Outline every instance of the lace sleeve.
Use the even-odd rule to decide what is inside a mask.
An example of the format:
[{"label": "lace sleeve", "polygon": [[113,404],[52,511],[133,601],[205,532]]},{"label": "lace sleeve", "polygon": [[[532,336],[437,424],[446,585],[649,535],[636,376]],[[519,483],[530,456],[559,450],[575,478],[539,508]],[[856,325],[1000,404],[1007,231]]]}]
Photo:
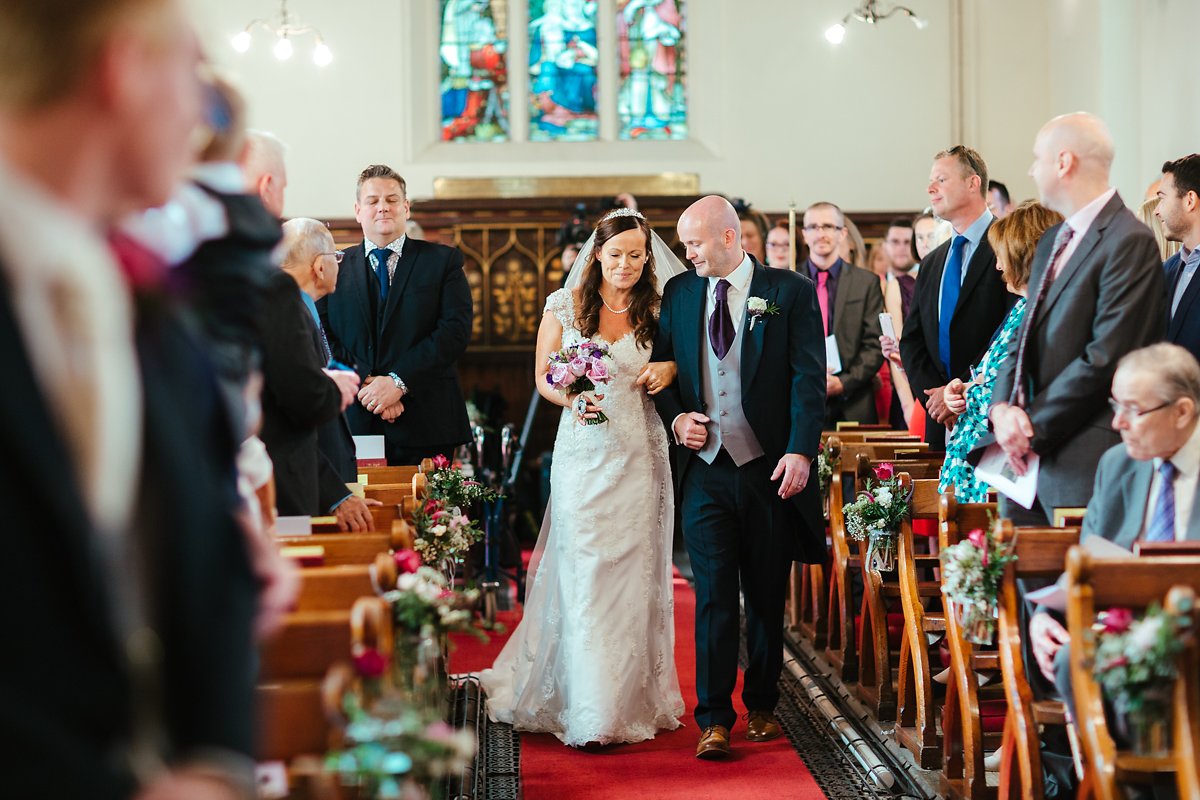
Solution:
[{"label": "lace sleeve", "polygon": [[548,313],[553,313],[565,330],[573,326],[575,316],[572,290],[565,288],[560,288],[552,293],[547,299],[544,310]]}]

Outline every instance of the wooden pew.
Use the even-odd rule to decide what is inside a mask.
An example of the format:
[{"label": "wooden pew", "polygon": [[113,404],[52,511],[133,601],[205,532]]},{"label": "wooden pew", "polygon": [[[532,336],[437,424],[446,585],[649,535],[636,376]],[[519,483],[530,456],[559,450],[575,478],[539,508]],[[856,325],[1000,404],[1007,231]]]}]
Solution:
[{"label": "wooden pew", "polygon": [[[994,707],[1003,701],[1003,685],[999,682],[984,688],[979,685],[979,672],[984,671],[999,672],[999,654],[994,648],[984,648],[966,640],[951,609],[951,600],[943,593],[943,606],[946,611],[946,640],[950,651],[951,672],[942,713],[943,753],[942,762],[943,792],[947,797],[974,800],[996,797],[995,787],[988,787],[984,765],[984,752],[998,747],[1002,732],[986,732],[982,713],[984,702]],[[958,503],[952,488],[941,495],[939,509],[939,537],[942,552],[966,538],[968,533],[976,529],[989,530],[999,514],[996,503]]]},{"label": "wooden pew", "polygon": [[[932,769],[941,764],[941,740],[937,730],[938,706],[934,698],[928,634],[944,634],[946,622],[940,601],[940,582],[920,581],[919,568],[938,564],[938,556],[915,553],[912,520],[937,518],[939,511],[938,481],[934,479],[913,479],[903,472],[900,476],[901,487],[912,487],[911,518],[903,521],[898,537],[897,579],[895,584],[884,582],[877,584],[883,598],[899,596],[904,618],[904,635],[901,643],[896,697],[898,702],[894,734],[898,743],[909,750],[922,768]],[[879,693],[882,698],[890,676],[890,654],[887,648],[886,631],[881,638],[874,629],[878,622],[873,614],[872,632],[874,636]],[[925,608],[931,597],[933,608]],[[883,680],[885,664],[888,681]],[[864,624],[864,650],[867,629]]]},{"label": "wooden pew", "polygon": [[[376,531],[391,531],[393,521],[402,518],[399,505],[395,504],[386,504],[377,506],[368,506],[372,516]],[[341,533],[336,516],[312,517],[312,530],[313,534],[322,533]]]},{"label": "wooden pew", "polygon": [[1067,550],[1079,542],[1079,528],[1014,528],[1010,520],[1002,519],[999,524],[1000,542],[1013,545],[1016,558],[1006,567],[999,593],[998,646],[1002,679],[1008,711],[1003,742],[1004,749],[1000,772],[998,793],[1000,798],[1041,798],[1044,793],[1043,770],[1040,754],[1039,725],[1066,725],[1065,706],[1059,701],[1035,700],[1027,678],[1027,668],[1038,669],[1035,664],[1025,665],[1022,645],[1026,632],[1021,623],[1021,597],[1017,581],[1041,578],[1055,579],[1063,572]]},{"label": "wooden pew", "polygon": [[405,483],[411,481],[412,477],[421,472],[420,466],[369,466],[359,467],[357,471],[359,475],[367,478],[365,485],[370,485],[384,483],[388,484],[395,483]]},{"label": "wooden pew", "polygon": [[399,519],[391,532],[313,534],[308,536],[278,537],[277,542],[280,547],[321,547],[324,554],[322,566],[360,565],[368,563],[381,551],[411,548],[413,537],[412,527]]},{"label": "wooden pew", "polygon": [[1200,604],[1195,587],[1176,586],[1168,593],[1166,607],[1173,614],[1191,614],[1193,635],[1187,643],[1179,664],[1181,679],[1177,682],[1174,701],[1175,715],[1173,736],[1176,752],[1176,766],[1179,798],[1200,798]]},{"label": "wooden pew", "polygon": [[[843,683],[853,681],[858,673],[858,651],[855,624],[856,609],[853,602],[851,587],[850,570],[860,568],[861,560],[857,544],[850,541],[846,535],[843,507],[855,495],[854,472],[845,470],[848,462],[843,459],[840,441],[835,437],[826,445],[833,471],[830,481],[829,521],[831,556],[826,610],[827,630],[825,657]],[[819,613],[819,604],[813,603],[814,613]]]},{"label": "wooden pew", "polygon": [[833,437],[837,437],[842,443],[875,442],[891,443],[910,442],[921,442],[920,437],[905,431],[867,431],[846,430],[842,431],[823,431],[821,441],[826,442]]},{"label": "wooden pew", "polygon": [[1098,559],[1077,546],[1067,553],[1067,626],[1071,636],[1070,667],[1079,735],[1086,758],[1091,790],[1098,800],[1121,800],[1124,796],[1121,784],[1148,784],[1177,780],[1175,754],[1165,757],[1145,757],[1118,750],[1108,728],[1101,688],[1091,671],[1096,641],[1090,632],[1099,611],[1115,606],[1143,609],[1152,602],[1161,602],[1177,583],[1188,587],[1200,586],[1200,557],[1141,557],[1125,559]]},{"label": "wooden pew", "polygon": [[300,593],[297,602],[296,612],[319,611],[331,611],[350,608],[359,597],[377,594],[372,579],[370,565],[348,565],[344,566],[323,566],[303,569]]}]

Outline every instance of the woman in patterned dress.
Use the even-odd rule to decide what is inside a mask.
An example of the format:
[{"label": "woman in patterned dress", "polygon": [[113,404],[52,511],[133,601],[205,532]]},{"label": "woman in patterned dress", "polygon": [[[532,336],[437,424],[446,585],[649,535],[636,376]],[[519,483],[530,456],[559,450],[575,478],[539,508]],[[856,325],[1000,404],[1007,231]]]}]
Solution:
[{"label": "woman in patterned dress", "polygon": [[965,459],[987,429],[987,414],[997,373],[1009,353],[1010,345],[1020,327],[1026,306],[1026,296],[1032,261],[1038,241],[1047,229],[1062,221],[1062,216],[1034,201],[1027,201],[991,226],[988,232],[989,242],[996,253],[997,263],[1011,293],[1018,295],[1018,299],[993,338],[991,344],[979,363],[973,369],[973,380],[965,384],[957,378],[950,381],[945,390],[946,407],[958,415],[948,444],[938,490],[947,491],[952,485],[959,502],[985,502],[988,486],[977,479],[973,466]]}]

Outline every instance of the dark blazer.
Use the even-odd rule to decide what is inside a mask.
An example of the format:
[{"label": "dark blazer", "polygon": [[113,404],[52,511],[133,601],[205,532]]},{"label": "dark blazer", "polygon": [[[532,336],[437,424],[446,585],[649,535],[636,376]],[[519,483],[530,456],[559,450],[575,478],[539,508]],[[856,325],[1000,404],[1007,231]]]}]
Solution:
[{"label": "dark blazer", "polygon": [[[825,367],[823,333],[813,282],[790,270],[768,269],[755,262],[749,295],[763,298],[779,307],[778,315],[764,317],[750,330],[751,319],[748,313],[743,323],[741,371],[744,414],[772,466],[786,453],[802,454],[815,461],[824,416],[825,394]],[[707,280],[690,270],[671,279],[664,289],[657,335],[651,361],[677,361],[678,380],[654,397],[658,412],[668,427],[680,413],[705,410],[702,385],[702,362],[707,341],[705,310]],[[796,516],[795,559],[810,563],[820,563],[827,553],[817,480],[814,473],[803,490],[780,508]],[[676,463],[675,481],[680,484],[695,454],[689,449],[675,446],[681,454]]]},{"label": "dark blazer", "polygon": [[[115,623],[112,578],[100,555],[101,534],[90,519],[65,441],[40,387],[16,323],[8,284],[0,277],[0,355],[8,375],[0,403],[0,504],[4,511],[4,557],[0,561],[0,602],[6,610],[6,632],[24,655],[7,659],[0,673],[0,730],[5,731],[5,793],[14,797],[122,799],[134,793],[133,777],[124,758],[137,698],[147,699],[147,686],[136,692],[123,641]],[[137,304],[136,341],[143,395],[143,449],[136,523],[126,535],[130,563],[141,562],[150,581],[150,626],[158,634],[162,722],[170,757],[182,759],[216,749],[252,755],[253,665],[252,630],[256,591],[242,533],[232,517],[234,443],[209,365],[168,306],[161,301]]]},{"label": "dark blazer", "polygon": [[463,268],[463,257],[459,250],[408,237],[395,270],[386,306],[380,310],[377,279],[365,256],[363,243],[347,249],[340,271],[337,290],[317,304],[335,359],[355,368],[362,377],[396,374],[407,384],[410,393],[402,399],[406,410],[391,424],[355,403],[346,412],[353,433],[384,435],[390,448],[465,444],[470,438],[466,409],[455,366],[470,342],[473,312],[470,290]]},{"label": "dark blazer", "polygon": [[877,423],[874,389],[874,380],[884,360],[879,339],[882,334],[879,315],[883,310],[883,296],[878,276],[869,271],[843,262],[838,281],[833,310],[833,331],[843,369],[838,375],[843,383],[843,394],[828,398],[826,423],[831,429],[836,421],[849,420],[865,423]]},{"label": "dark blazer", "polygon": [[[1081,536],[1098,535],[1128,550],[1132,550],[1141,533],[1147,512],[1147,503],[1151,482],[1155,470],[1153,460],[1138,461],[1129,456],[1123,443],[1106,450],[1098,465],[1093,491],[1082,526]],[[1186,540],[1200,541],[1200,503],[1195,503],[1192,509],[1186,533]]]},{"label": "dark blazer", "polygon": [[322,458],[318,445],[318,427],[337,419],[341,411],[341,394],[336,384],[322,372],[325,363],[320,355],[319,334],[314,320],[302,301],[297,283],[288,273],[280,271],[269,280],[262,320],[263,361],[264,384],[262,396],[263,424],[260,436],[274,464],[278,512],[282,515],[320,515],[329,512],[328,496],[321,489]]},{"label": "dark blazer", "polygon": [[[970,367],[979,362],[1015,300],[997,269],[995,254],[985,234],[971,257],[951,322],[951,363],[949,373],[944,369],[939,356],[939,293],[951,242],[945,242],[922,259],[909,312],[905,318],[900,345],[902,360],[915,398],[926,405],[925,390],[943,386],[955,377],[970,382]],[[945,441],[945,428],[926,415],[926,440],[936,449],[943,449]]]},{"label": "dark blazer", "polygon": [[1167,330],[1167,341],[1185,347],[1200,361],[1200,303],[1195,302],[1200,295],[1200,274],[1194,276],[1186,288],[1174,315],[1171,315],[1171,305],[1183,267],[1182,255],[1176,252],[1164,265],[1164,271],[1166,287],[1165,305],[1169,320]]},{"label": "dark blazer", "polygon": [[[1032,448],[1040,457],[1037,498],[1048,514],[1056,507],[1084,506],[1091,497],[1097,466],[1103,453],[1121,440],[1111,427],[1112,415],[1107,403],[1117,362],[1128,352],[1161,340],[1167,328],[1163,272],[1157,245],[1151,231],[1126,207],[1118,194],[1112,197],[1083,236],[1069,262],[1063,266],[1042,302],[1024,320],[998,373],[992,396],[993,403],[1010,401],[1013,391],[1017,347],[1026,328],[1032,326],[1026,352],[1027,410],[1034,429]],[[1042,284],[1059,224],[1046,231],[1037,245],[1029,283],[1031,295]]]}]

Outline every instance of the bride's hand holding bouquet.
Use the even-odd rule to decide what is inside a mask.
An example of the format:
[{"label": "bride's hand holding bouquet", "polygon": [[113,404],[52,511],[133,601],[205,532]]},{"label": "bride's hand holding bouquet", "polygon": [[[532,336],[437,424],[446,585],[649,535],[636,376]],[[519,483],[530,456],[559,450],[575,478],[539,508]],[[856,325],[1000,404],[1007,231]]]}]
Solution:
[{"label": "bride's hand holding bouquet", "polygon": [[615,376],[615,367],[607,346],[588,340],[563,348],[550,354],[547,361],[546,381],[550,387],[566,396],[575,412],[579,424],[592,425],[607,422],[608,418],[598,404],[605,396],[596,392]]}]

